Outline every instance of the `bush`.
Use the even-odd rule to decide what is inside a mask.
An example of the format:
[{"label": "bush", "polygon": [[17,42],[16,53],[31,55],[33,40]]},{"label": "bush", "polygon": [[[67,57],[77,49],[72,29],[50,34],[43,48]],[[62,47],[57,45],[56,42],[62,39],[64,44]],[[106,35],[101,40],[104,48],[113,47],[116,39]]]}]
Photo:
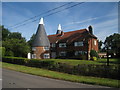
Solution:
[{"label": "bush", "polygon": [[94,61],[98,60],[97,59],[97,57],[92,57],[91,59]]},{"label": "bush", "polygon": [[0,47],[0,57],[3,57],[5,54],[5,47]]},{"label": "bush", "polygon": [[6,51],[5,56],[9,56],[13,57],[14,55],[15,54],[11,51]]},{"label": "bush", "polygon": [[4,62],[15,64],[24,65],[24,58],[12,57],[3,57],[2,60]]},{"label": "bush", "polygon": [[43,60],[37,59],[39,60],[35,59],[32,59],[28,60],[30,59],[25,59],[25,65],[33,67],[44,68],[49,68],[53,65],[54,61],[48,60]]},{"label": "bush", "polygon": [[4,62],[15,64],[25,65],[28,66],[42,68],[50,68],[54,63],[55,62],[51,60],[47,60],[33,59],[29,59],[17,57],[3,57],[2,60]]},{"label": "bush", "polygon": [[[91,50],[90,52],[90,56],[92,60],[97,59],[98,58],[98,54],[95,50]],[[93,59],[93,57],[94,57],[94,58]],[[96,58],[95,59],[95,57],[96,57]]]}]

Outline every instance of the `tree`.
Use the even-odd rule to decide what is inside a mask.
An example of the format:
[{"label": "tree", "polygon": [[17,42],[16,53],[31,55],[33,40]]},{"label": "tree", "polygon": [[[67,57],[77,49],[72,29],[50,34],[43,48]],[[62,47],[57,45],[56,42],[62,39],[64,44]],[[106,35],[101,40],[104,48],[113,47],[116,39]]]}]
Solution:
[{"label": "tree", "polygon": [[109,53],[116,54],[117,58],[118,57],[120,56],[120,34],[118,33],[113,33],[115,34],[108,36],[110,37],[106,37],[104,44],[105,44],[105,47],[109,47],[110,51],[109,49]]},{"label": "tree", "polygon": [[30,52],[30,48],[27,42],[26,43],[26,39],[23,37],[22,37],[21,33],[17,32],[11,32],[5,28],[3,26],[2,28],[2,32],[3,38],[2,43],[2,47],[5,47],[6,52],[5,50],[5,56],[11,56],[22,57],[26,57],[28,52]]},{"label": "tree", "polygon": [[[35,34],[33,34],[29,41],[26,43],[28,43],[30,47],[31,49],[32,48],[32,44],[33,40],[34,40]],[[32,52],[32,49],[29,50],[31,51],[29,52]]]},{"label": "tree", "polygon": [[90,56],[93,57],[98,57],[98,53],[94,50],[91,50],[90,52]]},{"label": "tree", "polygon": [[5,47],[0,47],[0,57],[4,56],[5,54]]},{"label": "tree", "polygon": [[14,39],[12,38],[16,39],[20,39],[18,40],[22,39],[26,39],[22,37],[21,33],[17,32],[13,32],[11,33],[10,33],[8,37],[10,39]]},{"label": "tree", "polygon": [[28,43],[32,48],[32,43],[34,39],[35,35],[34,33],[28,42]]},{"label": "tree", "polygon": [[3,27],[5,26],[0,26],[1,29],[2,27],[2,40],[5,40],[7,37],[8,39],[8,37],[10,33],[11,32],[7,29]]},{"label": "tree", "polygon": [[98,42],[98,46],[100,53],[102,50],[101,45],[102,47],[103,42],[101,40],[99,41]]},{"label": "tree", "polygon": [[[30,49],[28,45],[25,40],[21,39],[22,40],[16,39],[8,39],[4,41],[3,40],[3,45],[6,49],[6,54],[4,55],[9,56],[22,57],[26,57],[28,52],[29,52]],[[12,52],[13,52],[13,53],[12,54]]]}]

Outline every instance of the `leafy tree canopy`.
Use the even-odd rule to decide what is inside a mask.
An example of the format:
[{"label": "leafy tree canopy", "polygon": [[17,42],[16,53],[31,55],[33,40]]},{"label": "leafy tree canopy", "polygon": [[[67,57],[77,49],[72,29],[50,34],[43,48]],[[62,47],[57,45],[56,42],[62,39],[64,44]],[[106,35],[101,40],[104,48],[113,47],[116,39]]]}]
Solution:
[{"label": "leafy tree canopy", "polygon": [[36,34],[33,34],[29,41],[28,40],[28,44],[31,46],[29,47],[32,47],[32,43],[34,39],[35,35]]},{"label": "leafy tree canopy", "polygon": [[102,48],[101,47],[103,43],[101,40],[99,41],[98,42],[98,46],[100,53],[102,50],[101,51]]},{"label": "leafy tree canopy", "polygon": [[118,33],[113,33],[115,34],[108,36],[110,37],[106,37],[104,44],[105,44],[105,47],[109,47],[110,48],[110,52],[114,53],[118,56],[120,56],[120,34]]},{"label": "leafy tree canopy", "polygon": [[3,34],[2,39],[2,47],[4,47],[6,51],[5,52],[5,56],[11,56],[22,57],[26,57],[28,52],[30,51],[30,48],[27,42],[26,43],[26,39],[23,37],[22,37],[21,33],[17,32],[11,32],[7,29],[3,27],[5,26],[1,26],[2,28],[2,36]]},{"label": "leafy tree canopy", "polygon": [[5,40],[7,37],[8,39],[8,37],[10,33],[11,32],[7,29],[3,27],[5,26],[0,26],[0,27],[2,31],[2,40]]}]

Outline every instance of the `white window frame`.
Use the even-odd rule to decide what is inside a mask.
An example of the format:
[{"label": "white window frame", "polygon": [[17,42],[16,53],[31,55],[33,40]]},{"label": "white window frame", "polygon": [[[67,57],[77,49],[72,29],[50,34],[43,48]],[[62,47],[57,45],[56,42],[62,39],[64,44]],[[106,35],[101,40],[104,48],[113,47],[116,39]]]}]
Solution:
[{"label": "white window frame", "polygon": [[59,43],[59,47],[66,47],[66,43]]},{"label": "white window frame", "polygon": [[75,51],[75,56],[80,55],[84,53],[84,51]]},{"label": "white window frame", "polygon": [[50,58],[50,54],[49,53],[45,53],[43,57],[45,59],[49,59]]},{"label": "white window frame", "polygon": [[60,53],[59,51],[59,56],[66,56],[66,52],[65,51],[61,51]]},{"label": "white window frame", "polygon": [[51,47],[56,47],[56,45],[57,44],[53,43],[52,42]]},{"label": "white window frame", "polygon": [[45,50],[49,50],[50,49],[49,46],[45,46],[44,49]]},{"label": "white window frame", "polygon": [[74,42],[74,46],[83,46],[83,41],[79,42]]},{"label": "white window frame", "polygon": [[32,58],[35,59],[36,59],[36,54],[32,54]]}]

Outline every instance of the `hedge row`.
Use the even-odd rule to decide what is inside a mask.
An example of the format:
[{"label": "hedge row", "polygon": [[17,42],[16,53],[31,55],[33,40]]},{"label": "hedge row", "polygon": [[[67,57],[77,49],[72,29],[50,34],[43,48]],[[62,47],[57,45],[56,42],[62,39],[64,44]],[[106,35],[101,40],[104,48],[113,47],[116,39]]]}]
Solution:
[{"label": "hedge row", "polygon": [[118,67],[120,66],[116,65],[109,65],[111,66],[102,65],[88,64],[80,65],[82,64],[75,66],[69,65],[65,63],[53,62],[55,61],[49,60],[43,60],[31,59],[19,58],[15,58],[5,57],[1,60],[4,62],[15,64],[25,65],[27,66],[41,68],[49,69],[50,70],[62,72],[71,74],[80,75],[93,76],[98,77],[109,78],[116,79],[120,79],[118,75],[118,70],[119,68]]},{"label": "hedge row", "polygon": [[2,60],[4,62],[15,64],[22,65],[30,66],[31,67],[44,68],[49,68],[49,66],[52,66],[54,62],[55,61],[48,60],[44,60],[30,59],[23,58],[11,57],[3,57]]}]

